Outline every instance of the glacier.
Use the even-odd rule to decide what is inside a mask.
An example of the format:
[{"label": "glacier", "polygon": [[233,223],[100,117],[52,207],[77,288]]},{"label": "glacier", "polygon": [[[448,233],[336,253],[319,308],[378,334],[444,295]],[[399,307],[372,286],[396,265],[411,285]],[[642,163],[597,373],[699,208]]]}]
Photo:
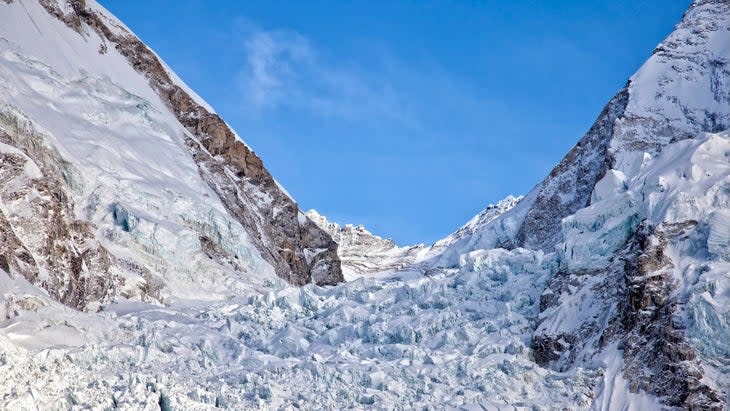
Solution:
[{"label": "glacier", "polygon": [[695,0],[674,30],[602,112],[591,129],[543,181],[523,197],[509,197],[487,208],[449,236],[431,245],[399,246],[359,226],[334,224],[313,210],[305,214],[266,170],[250,148],[132,32],[95,1],[6,0],[0,4],[0,376],[0,408],[16,410],[120,409],[163,410],[248,409],[582,409],[589,410],[728,409],[730,385],[730,5],[726,0]]}]

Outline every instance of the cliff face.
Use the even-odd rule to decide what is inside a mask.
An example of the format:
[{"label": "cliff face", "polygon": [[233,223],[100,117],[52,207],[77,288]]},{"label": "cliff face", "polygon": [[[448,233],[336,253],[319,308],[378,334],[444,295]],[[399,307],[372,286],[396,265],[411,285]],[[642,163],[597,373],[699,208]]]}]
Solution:
[{"label": "cliff face", "polygon": [[[531,344],[537,363],[560,372],[590,366],[600,360],[610,365],[598,391],[612,389],[618,372],[633,393],[647,392],[661,398],[664,405],[694,409],[722,409],[728,385],[726,364],[716,358],[720,342],[716,333],[728,326],[718,291],[727,289],[728,283],[714,274],[726,269],[726,254],[716,244],[726,244],[726,230],[727,186],[727,130],[730,126],[730,4],[725,0],[700,0],[693,2],[671,34],[657,47],[644,65],[610,101],[589,131],[542,181],[513,208],[443,250],[434,261],[439,266],[455,265],[469,250],[498,247],[556,253],[560,263],[540,298],[540,313]],[[709,290],[707,304],[698,296]]]},{"label": "cliff face", "polygon": [[[236,278],[241,273],[266,279],[269,264],[277,276],[295,285],[314,283],[327,286],[343,280],[335,241],[301,213],[297,205],[278,185],[259,159],[212,109],[185,87],[149,48],[95,2],[41,0],[37,3],[6,2],[3,6],[4,106],[3,143],[15,150],[2,165],[4,178],[18,183],[25,160],[40,168],[43,178],[26,177],[28,184],[22,193],[4,186],[3,233],[7,249],[0,262],[38,283],[63,302],[77,308],[95,307],[119,295],[158,298],[156,291],[167,282],[171,291],[176,281],[164,281],[165,273],[189,271],[182,280],[195,283],[195,271],[221,270]],[[25,223],[11,211],[10,195],[18,205],[25,193],[43,192],[36,214],[25,213]],[[211,261],[185,265],[186,253],[208,257]],[[169,157],[169,166],[155,170],[153,164],[166,164],[163,157]],[[59,245],[59,237],[79,243]],[[215,286],[215,294],[226,294],[225,287]],[[141,145],[155,146],[159,149],[143,151]],[[197,204],[198,211],[187,211],[187,207]],[[26,129],[16,127],[20,117]],[[33,231],[27,225],[39,222]],[[108,220],[116,229],[104,226]],[[63,102],[53,101],[63,94]],[[150,171],[144,176],[142,166]]]},{"label": "cliff face", "polygon": [[636,155],[656,155],[669,143],[696,137],[704,132],[718,132],[730,128],[730,67],[724,43],[729,34],[727,25],[728,3],[724,0],[694,1],[675,29],[654,51],[651,57],[607,105],[587,134],[580,140],[551,172],[549,176],[534,189],[528,198],[531,202],[522,223],[514,237],[516,246],[549,250],[562,240],[560,225],[561,219],[590,204],[590,196],[596,183],[610,169],[617,169],[630,175],[635,173]]},{"label": "cliff face", "polygon": [[266,261],[273,265],[278,275],[294,285],[302,285],[312,282],[322,285],[335,284],[343,280],[336,251],[337,245],[313,223],[301,214],[295,202],[279,188],[259,157],[243,143],[220,117],[198,103],[181,87],[174,83],[156,55],[135,36],[122,27],[110,27],[98,10],[87,7],[85,0],[69,1],[71,8],[66,14],[56,1],[40,1],[47,10],[82,35],[88,30],[96,32],[103,41],[103,48],[113,46],[125,57],[136,71],[142,74],[179,121],[191,134],[185,142],[199,168],[201,175],[222,200],[231,215],[243,225]]}]

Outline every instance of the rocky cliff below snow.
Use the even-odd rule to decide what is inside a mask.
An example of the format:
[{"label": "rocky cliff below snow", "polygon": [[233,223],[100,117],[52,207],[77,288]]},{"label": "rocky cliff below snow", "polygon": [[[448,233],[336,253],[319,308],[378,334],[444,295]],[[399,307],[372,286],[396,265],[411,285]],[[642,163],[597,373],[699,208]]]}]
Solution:
[{"label": "rocky cliff below snow", "polygon": [[[1,189],[0,225],[5,240],[0,250],[1,265],[48,290],[61,301],[77,308],[97,308],[119,296],[127,298],[189,298],[199,294],[189,287],[195,284],[213,299],[248,289],[250,276],[269,283],[269,271],[292,284],[334,284],[343,280],[335,242],[300,212],[296,203],[281,189],[260,160],[208,105],[187,88],[145,44],[95,2],[42,0],[3,2],[0,11],[0,121],[0,135],[6,148],[0,169],[6,182]],[[227,273],[225,282],[214,280],[213,272]]]}]

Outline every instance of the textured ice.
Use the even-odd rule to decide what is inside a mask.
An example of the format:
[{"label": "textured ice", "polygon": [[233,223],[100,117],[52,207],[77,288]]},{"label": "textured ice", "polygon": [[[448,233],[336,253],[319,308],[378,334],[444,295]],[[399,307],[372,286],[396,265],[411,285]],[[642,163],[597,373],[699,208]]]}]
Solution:
[{"label": "textured ice", "polygon": [[[369,278],[327,289],[309,286],[300,289],[287,287],[256,296],[203,305],[172,305],[165,308],[128,303],[115,305],[100,314],[77,314],[80,319],[65,319],[63,314],[26,312],[1,324],[5,336],[19,324],[48,323],[54,332],[86,335],[85,345],[71,351],[55,345],[32,347],[39,355],[16,354],[13,347],[0,344],[1,355],[16,359],[0,365],[0,373],[13,376],[13,383],[3,385],[4,393],[21,390],[44,363],[56,373],[74,376],[32,388],[34,399],[51,399],[56,392],[69,392],[81,403],[98,406],[142,407],[165,396],[173,409],[206,409],[218,403],[233,408],[275,408],[295,406],[307,409],[359,407],[366,404],[381,408],[427,407],[436,404],[454,407],[490,407],[546,405],[554,409],[576,406],[588,407],[595,373],[580,371],[562,375],[536,366],[530,359],[529,340],[535,322],[540,292],[558,264],[552,255],[522,250],[490,250],[464,254],[461,268],[434,273],[429,278],[415,272]],[[98,317],[99,327],[82,330],[86,320]],[[3,407],[17,404],[6,400]],[[59,408],[69,405],[61,400]]]}]

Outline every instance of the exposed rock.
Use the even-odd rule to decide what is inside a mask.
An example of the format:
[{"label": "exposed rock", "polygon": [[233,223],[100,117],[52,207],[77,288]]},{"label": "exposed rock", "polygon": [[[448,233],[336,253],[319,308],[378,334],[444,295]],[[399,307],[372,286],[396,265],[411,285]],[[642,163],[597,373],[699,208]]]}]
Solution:
[{"label": "exposed rock", "polygon": [[687,221],[676,224],[663,224],[656,229],[644,221],[617,254],[606,269],[588,273],[560,273],[553,277],[540,302],[541,318],[545,322],[556,309],[571,310],[569,303],[589,295],[591,311],[580,313],[572,331],[556,332],[549,327],[538,327],[532,342],[536,363],[564,371],[579,363],[589,362],[599,351],[615,341],[623,351],[624,361],[623,374],[633,392],[648,392],[662,398],[666,405],[691,409],[723,409],[720,395],[702,382],[702,367],[696,359],[696,354],[686,340],[683,322],[678,316],[680,301],[673,297],[672,271],[674,267],[666,252],[667,244],[696,227],[697,221]]},{"label": "exposed rock", "polygon": [[[621,345],[624,351],[624,377],[631,382],[631,390],[641,390],[666,398],[666,404],[690,409],[719,410],[723,409],[721,396],[701,381],[703,377],[702,367],[696,359],[696,355],[685,339],[683,322],[677,315],[681,302],[672,297],[672,270],[674,266],[665,252],[668,242],[696,226],[697,221],[689,221],[678,224],[663,225],[655,229],[645,225],[640,228],[627,246],[624,262],[625,297],[619,305],[618,315],[615,320],[623,335]],[[603,338],[604,342],[610,338]]]},{"label": "exposed rock", "polygon": [[73,203],[66,195],[67,188],[53,169],[43,162],[53,155],[44,151],[40,143],[27,138],[17,138],[19,130],[5,130],[0,126],[0,145],[4,145],[4,150],[0,149],[0,185],[3,189],[0,193],[0,253],[3,257],[0,266],[4,271],[24,276],[28,281],[45,289],[54,299],[77,309],[90,309],[97,308],[115,296],[121,283],[120,277],[112,272],[113,260],[107,251],[96,239],[88,224],[75,217]]},{"label": "exposed rock", "polygon": [[86,30],[91,30],[117,49],[137,71],[145,76],[151,86],[187,130],[187,146],[199,167],[200,174],[221,199],[231,216],[239,220],[262,255],[275,269],[277,274],[292,284],[301,285],[313,282],[322,285],[343,281],[336,243],[300,213],[296,203],[280,189],[257,155],[244,144],[218,115],[207,110],[171,79],[170,75],[155,54],[135,36],[122,27],[113,27],[81,0],[68,1],[69,11],[65,13],[56,1],[40,0],[50,14],[61,20],[82,35],[89,35]]}]

